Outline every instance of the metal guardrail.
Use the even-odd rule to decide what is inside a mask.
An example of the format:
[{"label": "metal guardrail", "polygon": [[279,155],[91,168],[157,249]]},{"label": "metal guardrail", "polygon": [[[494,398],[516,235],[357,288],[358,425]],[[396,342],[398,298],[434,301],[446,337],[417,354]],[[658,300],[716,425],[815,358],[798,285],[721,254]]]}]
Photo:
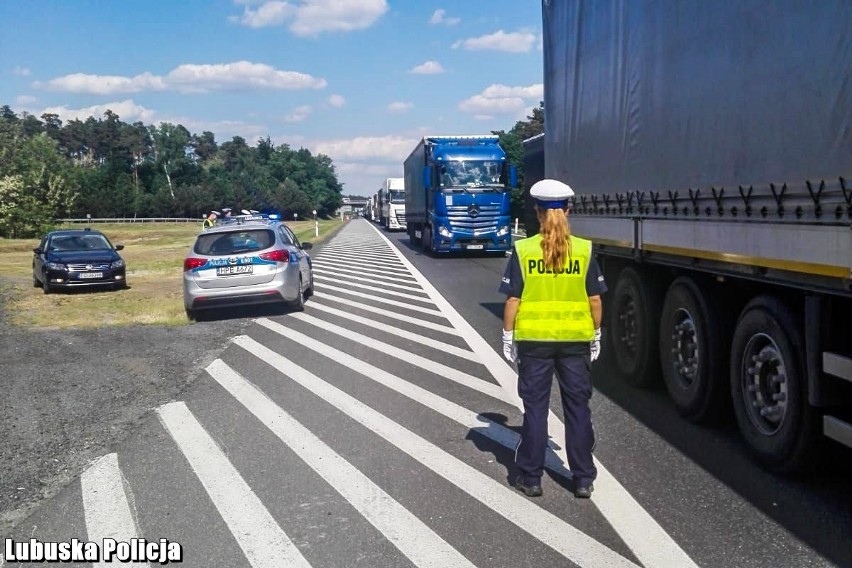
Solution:
[{"label": "metal guardrail", "polygon": [[146,218],[132,217],[126,217],[122,218],[77,218],[57,219],[56,222],[61,224],[96,223],[203,223],[204,217],[196,218],[179,218],[157,217]]}]

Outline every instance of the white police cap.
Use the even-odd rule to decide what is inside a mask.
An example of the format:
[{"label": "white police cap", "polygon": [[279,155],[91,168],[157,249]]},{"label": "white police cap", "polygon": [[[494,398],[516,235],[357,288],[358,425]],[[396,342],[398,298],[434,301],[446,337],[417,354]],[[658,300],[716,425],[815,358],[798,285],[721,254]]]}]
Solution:
[{"label": "white police cap", "polygon": [[544,179],[537,182],[531,187],[530,192],[531,197],[540,201],[565,201],[574,196],[574,192],[571,187],[564,183],[554,179]]},{"label": "white police cap", "polygon": [[209,213],[212,214],[213,214],[217,216],[221,215],[221,213],[219,211],[213,210]]}]

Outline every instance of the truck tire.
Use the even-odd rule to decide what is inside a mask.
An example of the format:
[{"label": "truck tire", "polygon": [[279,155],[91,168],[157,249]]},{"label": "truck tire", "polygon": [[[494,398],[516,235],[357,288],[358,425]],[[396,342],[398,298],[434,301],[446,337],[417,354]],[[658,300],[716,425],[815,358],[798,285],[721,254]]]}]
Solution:
[{"label": "truck tire", "polygon": [[619,272],[618,279],[610,306],[604,310],[608,315],[610,334],[614,362],[628,384],[639,387],[648,386],[657,380],[659,373],[659,359],[657,346],[659,313],[659,298],[652,281],[646,280],[633,268],[625,268]]},{"label": "truck tire", "polygon": [[660,321],[659,348],[662,375],[671,399],[680,414],[692,422],[706,422],[718,417],[725,401],[728,389],[724,376],[724,371],[729,359],[724,339],[725,333],[714,300],[690,277],[680,277],[673,282],[666,293]]},{"label": "truck tire", "polygon": [[421,245],[424,252],[429,253],[432,251],[432,236],[431,227],[426,226],[421,231]]},{"label": "truck tire", "polygon": [[734,413],[741,435],[754,457],[769,469],[782,474],[798,473],[807,469],[818,430],[818,413],[808,404],[808,390],[802,357],[804,346],[799,324],[788,307],[774,297],[760,296],[751,301],[743,310],[736,325],[732,343],[730,363],[730,383]]}]

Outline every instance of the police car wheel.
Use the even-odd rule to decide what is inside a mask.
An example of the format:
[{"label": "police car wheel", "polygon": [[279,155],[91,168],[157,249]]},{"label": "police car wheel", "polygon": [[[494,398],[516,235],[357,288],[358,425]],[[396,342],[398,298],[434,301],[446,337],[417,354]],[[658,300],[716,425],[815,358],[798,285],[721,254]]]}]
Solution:
[{"label": "police car wheel", "polygon": [[780,474],[791,474],[811,469],[814,444],[819,431],[819,415],[808,403],[808,394],[801,348],[794,347],[804,345],[798,320],[787,306],[773,297],[761,296],[751,301],[741,312],[733,337],[730,361],[730,385],[734,412],[741,435],[754,457],[766,467]]},{"label": "police car wheel", "polygon": [[691,278],[681,277],[674,281],[667,292],[662,310],[659,335],[659,346],[662,374],[671,399],[680,414],[693,422],[707,422],[719,416],[728,390],[724,379],[724,369],[728,362],[728,355],[723,338],[723,325],[711,294],[707,293]]},{"label": "police car wheel", "polygon": [[298,292],[296,299],[292,302],[291,307],[293,311],[304,311],[305,307],[305,294],[302,280],[300,275],[299,283]]}]

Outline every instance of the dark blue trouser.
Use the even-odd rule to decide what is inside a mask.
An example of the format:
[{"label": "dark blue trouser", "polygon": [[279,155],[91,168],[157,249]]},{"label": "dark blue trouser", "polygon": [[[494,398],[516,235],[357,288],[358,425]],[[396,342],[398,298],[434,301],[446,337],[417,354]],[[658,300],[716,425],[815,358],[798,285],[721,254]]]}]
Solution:
[{"label": "dark blue trouser", "polygon": [[570,469],[578,486],[587,485],[595,479],[597,473],[592,456],[595,440],[589,403],[592,393],[590,363],[587,356],[575,356],[540,358],[521,355],[518,360],[519,377],[518,382],[518,392],[524,404],[524,416],[520,442],[515,455],[516,465],[526,484],[539,484],[543,473],[548,436],[548,419],[550,395],[554,370],[557,376],[561,394],[566,436],[565,445]]}]

